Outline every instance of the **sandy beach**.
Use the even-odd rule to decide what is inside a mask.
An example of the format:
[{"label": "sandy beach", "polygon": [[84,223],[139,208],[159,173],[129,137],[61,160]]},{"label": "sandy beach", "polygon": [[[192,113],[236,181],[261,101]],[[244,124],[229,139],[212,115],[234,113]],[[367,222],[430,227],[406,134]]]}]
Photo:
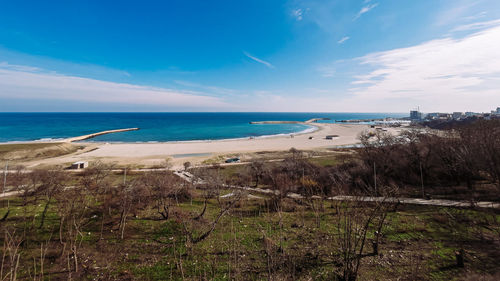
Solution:
[{"label": "sandy beach", "polygon": [[[196,165],[207,159],[221,155],[236,155],[246,153],[265,151],[286,151],[293,147],[302,150],[319,150],[337,146],[354,144],[359,142],[358,137],[362,132],[367,130],[376,131],[368,125],[352,124],[337,124],[316,123],[310,124],[318,128],[313,132],[290,135],[281,135],[257,138],[205,141],[170,142],[162,143],[100,143],[86,142],[83,150],[69,155],[25,163],[29,167],[34,167],[40,165],[61,165],[83,160],[88,161],[99,160],[105,162],[111,162],[123,165],[150,166],[159,165],[169,158],[175,168],[181,167],[184,162],[189,161]],[[388,133],[399,134],[400,128],[387,128]],[[326,135],[339,135],[332,139],[326,139]]]}]

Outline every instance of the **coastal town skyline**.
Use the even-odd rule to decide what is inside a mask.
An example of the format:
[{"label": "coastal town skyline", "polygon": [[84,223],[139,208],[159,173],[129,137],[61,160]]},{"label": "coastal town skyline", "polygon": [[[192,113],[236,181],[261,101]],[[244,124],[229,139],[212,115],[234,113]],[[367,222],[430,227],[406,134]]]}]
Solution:
[{"label": "coastal town skyline", "polygon": [[229,1],[209,3],[190,1],[165,3],[149,1],[140,6],[127,1],[116,4],[91,1],[85,2],[57,2],[43,3],[31,1],[25,6],[15,2],[4,3],[0,16],[0,111],[91,111],[148,111],[297,112],[407,112],[418,104],[424,112],[489,112],[493,105],[500,104],[500,54],[497,50],[500,40],[500,2],[491,0],[471,1],[378,1],[374,0],[344,1],[254,1],[245,4]]}]

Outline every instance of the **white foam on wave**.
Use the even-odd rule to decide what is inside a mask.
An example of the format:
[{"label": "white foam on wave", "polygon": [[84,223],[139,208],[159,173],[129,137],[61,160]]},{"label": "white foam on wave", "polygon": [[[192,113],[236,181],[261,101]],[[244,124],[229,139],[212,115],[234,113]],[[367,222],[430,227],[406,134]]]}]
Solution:
[{"label": "white foam on wave", "polygon": [[36,143],[42,143],[59,142],[63,141],[67,138],[39,138],[41,139],[31,140],[18,140],[12,141],[0,142],[0,144],[17,144]]}]

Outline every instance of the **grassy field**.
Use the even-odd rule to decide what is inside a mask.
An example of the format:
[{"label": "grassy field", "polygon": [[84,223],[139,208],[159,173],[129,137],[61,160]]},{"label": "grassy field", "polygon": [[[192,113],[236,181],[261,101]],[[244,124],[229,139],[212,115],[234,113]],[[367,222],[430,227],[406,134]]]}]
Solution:
[{"label": "grassy field", "polygon": [[[197,223],[186,225],[174,217],[168,220],[159,220],[155,209],[149,207],[131,215],[125,231],[124,239],[120,239],[117,223],[110,222],[101,240],[99,235],[100,218],[92,215],[82,228],[81,246],[79,250],[80,272],[71,274],[73,278],[91,280],[270,280],[333,280],[338,272],[339,238],[339,209],[344,205],[326,202],[317,225],[317,215],[303,202],[285,200],[282,213],[270,211],[264,200],[244,200],[222,219],[210,236],[201,242],[190,246],[186,245],[185,227],[193,229],[194,236],[202,233],[219,212],[217,200],[210,199],[205,217]],[[460,280],[471,274],[488,275],[495,274],[499,269],[500,248],[498,243],[500,215],[487,211],[430,207],[400,206],[388,213],[386,225],[383,229],[378,255],[373,255],[371,246],[365,246],[358,280]],[[50,204],[44,226],[40,228],[40,215],[43,210],[42,198],[31,198],[10,198],[10,214],[6,221],[1,222],[3,229],[15,230],[17,234],[28,233],[21,247],[20,271],[18,277],[32,279],[40,253],[40,243],[50,245],[45,266],[45,280],[66,280],[69,274],[65,268],[65,257],[59,256],[61,246],[58,234],[60,218],[55,202]],[[192,200],[179,204],[178,208],[187,214],[197,214],[202,210],[203,201],[198,195]],[[465,268],[456,267],[455,251],[465,249]],[[7,198],[0,201],[0,217],[7,211]],[[366,238],[370,242],[374,237],[371,232]]]}]

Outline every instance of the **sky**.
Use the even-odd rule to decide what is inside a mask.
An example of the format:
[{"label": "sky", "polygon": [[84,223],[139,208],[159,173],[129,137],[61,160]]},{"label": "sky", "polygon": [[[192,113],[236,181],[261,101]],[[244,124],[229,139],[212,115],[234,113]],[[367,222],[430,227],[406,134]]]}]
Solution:
[{"label": "sky", "polygon": [[198,1],[189,0],[95,1],[58,0],[48,1],[0,0],[0,111],[45,112],[215,111],[238,112],[405,112],[418,107],[425,112],[442,112],[463,111],[488,112],[500,105],[500,0],[307,0]]}]

